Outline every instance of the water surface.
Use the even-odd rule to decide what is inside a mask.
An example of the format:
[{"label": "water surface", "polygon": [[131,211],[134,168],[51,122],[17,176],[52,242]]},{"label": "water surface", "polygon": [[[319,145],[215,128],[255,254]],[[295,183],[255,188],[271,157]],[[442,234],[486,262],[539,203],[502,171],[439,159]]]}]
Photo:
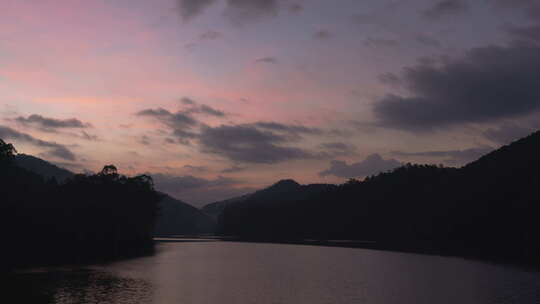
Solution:
[{"label": "water surface", "polygon": [[185,303],[216,303],[225,304],[248,303],[266,304],[289,303],[379,303],[383,304],[396,303],[461,303],[518,303],[522,304],[540,303],[540,273],[516,268],[454,258],[350,248],[226,242],[168,242],[159,244],[157,255],[104,265],[81,267],[46,268],[18,273],[2,284],[7,290],[3,298],[20,303],[109,303],[116,304],[133,303],[154,304]]}]

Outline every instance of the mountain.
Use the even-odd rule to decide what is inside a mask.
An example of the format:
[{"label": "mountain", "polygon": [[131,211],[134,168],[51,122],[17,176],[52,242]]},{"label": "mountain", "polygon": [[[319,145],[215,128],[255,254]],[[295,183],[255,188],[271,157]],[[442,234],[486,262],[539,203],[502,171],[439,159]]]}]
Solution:
[{"label": "mountain", "polygon": [[155,235],[173,235],[190,234],[213,233],[215,232],[216,224],[215,220],[198,209],[188,204],[166,195],[160,204],[160,210],[158,220],[155,229]]},{"label": "mountain", "polygon": [[[186,234],[211,233],[215,231],[215,221],[211,218],[196,208],[186,203],[182,202],[164,194],[163,200],[159,203],[160,211],[159,215],[157,219],[155,231],[156,235]],[[54,178],[61,183],[74,176],[74,173],[50,163],[42,159],[30,155],[22,154],[18,154],[15,158],[15,164],[20,167],[37,174],[47,179]]]},{"label": "mountain", "polygon": [[74,175],[75,174],[65,169],[59,167],[46,161],[36,157],[30,155],[22,154],[17,154],[15,158],[15,162],[18,166],[30,171],[38,174],[48,179],[49,179],[54,177],[58,182],[62,182]]},{"label": "mountain", "polygon": [[540,186],[540,132],[537,132],[492,152],[461,168],[452,168],[430,165],[407,164],[394,170],[336,186],[314,185],[301,186],[289,181],[278,183],[268,188],[257,192],[242,201],[229,203],[219,217],[219,233],[250,240],[293,241],[308,239],[329,240],[333,239],[367,241],[379,248],[388,248],[497,259],[540,264],[540,212],[540,200],[537,190]]},{"label": "mountain", "polygon": [[247,194],[241,196],[225,200],[212,203],[210,203],[202,207],[201,210],[206,214],[211,217],[215,220],[217,220],[219,216],[227,205],[232,203],[239,202],[246,200],[250,197],[251,194]]},{"label": "mountain", "polygon": [[291,179],[283,179],[268,187],[246,195],[208,204],[201,208],[202,211],[214,218],[218,219],[220,215],[227,206],[232,205],[236,205],[244,203],[251,204],[259,204],[289,201],[301,199],[305,199],[309,196],[333,189],[337,186],[326,184],[318,184],[302,185]]}]

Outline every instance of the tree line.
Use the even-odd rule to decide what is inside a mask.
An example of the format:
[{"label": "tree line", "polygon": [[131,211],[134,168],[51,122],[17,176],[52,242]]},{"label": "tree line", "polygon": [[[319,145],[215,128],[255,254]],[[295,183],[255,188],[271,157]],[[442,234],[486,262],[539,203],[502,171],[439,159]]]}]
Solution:
[{"label": "tree line", "polygon": [[0,139],[0,225],[3,258],[0,264],[0,268],[8,269],[18,266],[99,261],[148,253],[153,250],[153,231],[162,195],[155,191],[151,177],[144,175],[129,177],[119,174],[115,166],[111,165],[105,166],[102,171],[96,174],[78,174],[59,184],[54,178],[46,180],[41,176],[17,166],[14,161],[14,157],[17,152],[13,146]]},{"label": "tree line", "polygon": [[289,241],[301,241],[306,239],[329,240],[350,240],[365,241],[375,248],[386,248],[498,259],[519,262],[540,264],[540,199],[537,190],[540,186],[540,131],[486,155],[462,168],[450,168],[437,165],[407,164],[399,168],[360,180],[354,178],[336,187],[327,187],[316,193],[301,195],[296,190],[275,196],[259,197],[227,205],[219,218],[220,233],[248,240]]}]

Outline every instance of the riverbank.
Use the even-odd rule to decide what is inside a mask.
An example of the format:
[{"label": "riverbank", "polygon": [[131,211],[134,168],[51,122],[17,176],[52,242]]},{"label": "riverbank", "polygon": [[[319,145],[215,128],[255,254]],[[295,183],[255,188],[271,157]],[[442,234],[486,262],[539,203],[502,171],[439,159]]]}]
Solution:
[{"label": "riverbank", "polygon": [[446,257],[454,257],[502,265],[508,265],[525,269],[540,271],[540,264],[537,259],[523,260],[497,255],[498,251],[493,254],[489,254],[481,250],[474,250],[469,247],[467,251],[463,244],[445,245],[434,246],[434,244],[405,242],[382,242],[368,241],[346,240],[318,240],[314,239],[292,240],[249,239],[232,236],[189,235],[176,235],[164,237],[155,238],[157,242],[213,242],[217,241],[230,242],[255,243],[282,244],[331,247],[354,248],[375,250],[419,254]]}]

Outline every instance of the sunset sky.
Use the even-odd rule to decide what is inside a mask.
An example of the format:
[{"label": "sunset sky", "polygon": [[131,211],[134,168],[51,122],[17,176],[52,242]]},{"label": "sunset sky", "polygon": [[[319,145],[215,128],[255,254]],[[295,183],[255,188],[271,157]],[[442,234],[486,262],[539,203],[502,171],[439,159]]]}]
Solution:
[{"label": "sunset sky", "polygon": [[364,0],[90,0],[1,0],[0,5],[0,138],[13,143],[20,153],[34,155],[76,172],[98,171],[106,164],[115,164],[123,174],[152,173],[158,189],[197,206],[253,191],[287,177],[302,183],[341,183],[352,177],[362,177],[393,168],[409,161],[460,166],[539,128],[540,90],[540,0]]}]

